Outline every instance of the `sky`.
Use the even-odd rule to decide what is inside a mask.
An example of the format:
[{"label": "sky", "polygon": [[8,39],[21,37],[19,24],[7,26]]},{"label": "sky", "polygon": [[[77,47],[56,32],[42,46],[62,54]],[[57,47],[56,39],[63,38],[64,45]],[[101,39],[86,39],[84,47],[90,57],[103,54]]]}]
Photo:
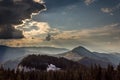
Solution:
[{"label": "sky", "polygon": [[[23,23],[17,23],[17,25],[14,23],[15,26],[12,26],[12,36],[14,35],[13,31],[18,34],[18,33],[21,35],[18,35],[12,38],[4,39],[6,38],[1,38],[0,40],[0,44],[3,45],[18,47],[33,46],[44,46],[59,47],[71,49],[77,46],[84,46],[91,50],[91,51],[108,52],[120,52],[120,48],[119,50],[120,44],[120,0],[43,0],[45,1],[39,0],[34,0],[35,3],[39,3],[44,4],[44,10],[39,8],[39,12],[35,12],[33,11],[29,14],[27,15],[32,15],[32,17],[28,18],[29,17],[22,18]],[[46,41],[45,39],[48,33],[52,36],[50,41]],[[20,9],[24,11],[23,12],[29,7],[24,5],[23,9]],[[31,8],[32,7],[38,8],[38,6],[33,6],[32,4]],[[29,1],[27,0],[19,0],[22,1]],[[37,14],[32,14],[32,13],[36,13]],[[2,25],[1,22],[0,20],[0,24]],[[15,19],[16,21],[16,18],[12,18]],[[18,39],[15,38],[20,38]]]}]

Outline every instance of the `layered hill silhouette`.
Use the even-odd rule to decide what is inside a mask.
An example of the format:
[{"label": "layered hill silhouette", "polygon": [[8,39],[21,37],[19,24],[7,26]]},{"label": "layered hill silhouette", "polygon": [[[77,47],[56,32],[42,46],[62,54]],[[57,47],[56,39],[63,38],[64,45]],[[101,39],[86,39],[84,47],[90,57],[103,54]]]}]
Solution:
[{"label": "layered hill silhouette", "polygon": [[11,47],[0,45],[0,63],[5,62],[9,60],[18,58],[23,57],[30,54],[51,54],[62,53],[70,50],[63,48],[48,47]]},{"label": "layered hill silhouette", "polygon": [[[25,48],[27,47],[21,48],[13,48],[5,46],[1,46],[0,53],[2,53],[0,57],[1,57],[0,59],[3,60],[1,59],[6,59],[8,60],[3,63],[6,68],[10,67],[11,69],[16,67],[22,60],[23,62],[24,57],[26,57],[31,54],[41,55],[45,55],[47,54],[42,52],[50,52],[50,55],[58,58],[61,57],[62,57],[68,60],[71,60],[78,63],[86,66],[89,67],[92,65],[100,65],[102,67],[107,67],[110,63],[110,65],[117,66],[119,64],[120,60],[120,54],[118,53],[106,53],[92,52],[86,48],[82,46],[79,46],[71,50],[69,50],[62,48],[41,47],[32,47],[28,48],[30,47]],[[17,56],[17,57],[18,58],[12,59],[14,55],[14,57]],[[37,61],[42,62],[42,59],[41,61],[39,60]],[[32,60],[31,58],[31,60],[30,63]],[[26,59],[25,61],[27,61]],[[35,52],[37,53],[34,53]],[[28,55],[25,55],[26,54]]]},{"label": "layered hill silhouette", "polygon": [[20,63],[18,64],[18,68],[20,66],[24,67],[29,68],[29,69],[34,68],[38,70],[46,70],[49,64],[50,66],[50,64],[54,65],[62,70],[70,69],[74,68],[75,69],[80,67],[84,67],[77,62],[75,62],[71,60],[65,59],[67,58],[59,57],[59,58],[51,56],[43,55],[36,55],[32,54],[34,55],[30,55],[22,59]]},{"label": "layered hill silhouette", "polygon": [[[118,64],[114,63],[114,61],[110,59],[112,58],[108,57],[112,55],[111,54],[101,53],[92,52],[85,48],[86,47],[79,46],[75,48],[70,51],[67,52],[62,54],[59,54],[59,56],[64,57],[70,60],[77,61],[80,63],[89,67],[89,66],[97,64],[95,65],[99,65],[103,67],[107,67],[110,63],[112,65],[116,65]],[[113,57],[117,56],[113,54],[112,54]],[[105,55],[107,56],[104,56]]]}]

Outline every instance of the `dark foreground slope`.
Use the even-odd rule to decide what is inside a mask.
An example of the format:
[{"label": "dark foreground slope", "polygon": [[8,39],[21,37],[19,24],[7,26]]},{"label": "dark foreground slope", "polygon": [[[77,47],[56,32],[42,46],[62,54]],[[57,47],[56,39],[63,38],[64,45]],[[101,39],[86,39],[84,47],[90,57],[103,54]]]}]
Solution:
[{"label": "dark foreground slope", "polygon": [[[4,69],[2,66],[0,69],[0,80],[120,80],[120,65],[116,67],[118,68],[114,69],[114,67],[109,65],[107,68],[102,68],[99,66],[94,66],[90,68],[89,69],[85,67],[83,68],[84,67],[79,67],[74,69],[74,68],[62,70],[52,71],[45,71],[37,70],[25,72],[24,70],[20,71],[19,69],[15,70],[4,70]],[[73,65],[69,66],[70,67]]]},{"label": "dark foreground slope", "polygon": [[40,70],[46,70],[48,66],[48,65],[52,64],[55,65],[55,66],[60,68],[61,70],[70,69],[74,68],[74,69],[83,66],[81,65],[77,62],[72,61],[61,57],[59,58],[51,56],[43,55],[36,55],[32,54],[34,55],[30,55],[22,59],[20,63],[19,62],[18,66],[21,66],[29,68],[34,68]]}]

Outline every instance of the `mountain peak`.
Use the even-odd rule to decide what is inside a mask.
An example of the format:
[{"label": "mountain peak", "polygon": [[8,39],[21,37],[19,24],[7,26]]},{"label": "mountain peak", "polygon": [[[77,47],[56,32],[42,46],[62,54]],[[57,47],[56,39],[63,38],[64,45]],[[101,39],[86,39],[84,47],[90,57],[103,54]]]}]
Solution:
[{"label": "mountain peak", "polygon": [[92,53],[84,47],[83,46],[79,46],[75,48],[71,51],[73,52],[82,54],[80,53],[85,53],[83,54],[88,53]]},{"label": "mountain peak", "polygon": [[79,46],[74,49],[86,49],[86,48],[82,46]]},{"label": "mountain peak", "polygon": [[76,51],[77,50],[82,51],[86,51],[90,52],[90,51],[86,49],[86,48],[82,46],[79,46],[75,48],[71,51]]}]

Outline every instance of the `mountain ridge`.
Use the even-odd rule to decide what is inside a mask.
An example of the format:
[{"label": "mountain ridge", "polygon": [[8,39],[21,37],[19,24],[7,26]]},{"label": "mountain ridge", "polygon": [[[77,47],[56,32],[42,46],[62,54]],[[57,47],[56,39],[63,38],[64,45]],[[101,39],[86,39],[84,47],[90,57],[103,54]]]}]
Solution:
[{"label": "mountain ridge", "polygon": [[[51,56],[58,57],[63,57],[68,59],[71,60],[75,61],[79,63],[87,66],[91,66],[91,65],[95,64],[99,65],[103,67],[107,67],[108,64],[110,64],[114,66],[117,66],[119,64],[120,60],[120,54],[116,53],[118,54],[109,54],[105,53],[93,52],[90,51],[84,47],[80,46],[79,46],[71,50],[68,50],[68,51],[61,53],[63,52],[58,52],[58,51],[56,52],[60,54],[51,54]],[[9,61],[4,65],[12,65],[8,63],[13,63],[13,65],[15,61],[16,64],[16,60],[14,61],[13,59],[13,61]],[[27,53],[31,52],[32,50],[28,51],[27,52]],[[36,49],[34,50],[33,51],[34,51],[38,50]],[[28,55],[30,55],[29,53]]]},{"label": "mountain ridge", "polygon": [[84,65],[90,66],[94,64],[101,65],[103,67],[107,67],[108,64],[115,65],[108,57],[110,57],[105,53],[104,54],[105,55],[107,55],[106,57],[102,56],[103,54],[97,53],[92,52],[85,48],[86,47],[79,46],[75,48],[70,51],[60,54],[59,55],[59,56],[64,57],[71,60],[78,61],[78,62],[83,64]]},{"label": "mountain ridge", "polygon": [[21,57],[25,55],[32,54],[55,54],[59,52],[60,52],[62,53],[70,50],[62,48],[46,47],[22,47],[24,48],[16,47],[12,47],[1,45],[0,46],[0,63],[4,62],[17,57]]}]

